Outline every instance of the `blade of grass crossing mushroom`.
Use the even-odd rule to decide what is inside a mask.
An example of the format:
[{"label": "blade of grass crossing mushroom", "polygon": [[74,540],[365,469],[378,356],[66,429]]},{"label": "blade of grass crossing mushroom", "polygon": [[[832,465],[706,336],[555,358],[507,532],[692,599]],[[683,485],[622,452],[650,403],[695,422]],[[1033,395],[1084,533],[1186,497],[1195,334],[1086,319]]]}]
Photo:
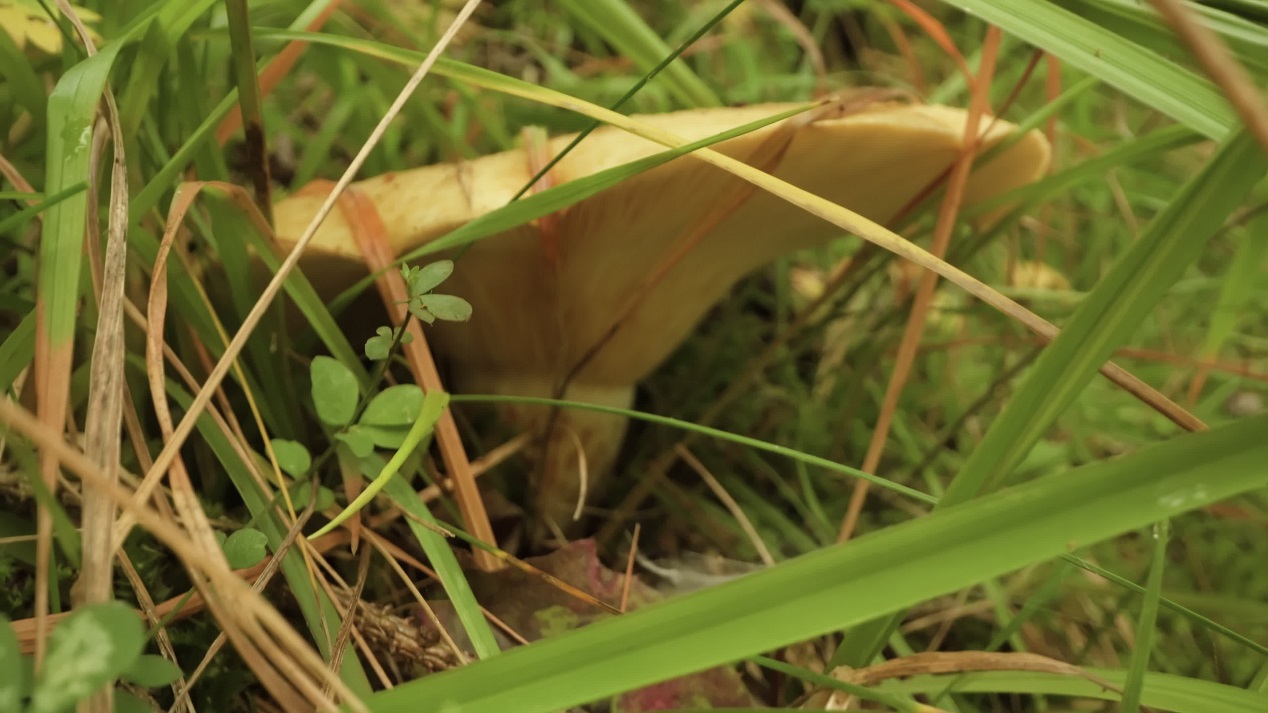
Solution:
[{"label": "blade of grass crossing mushroom", "polygon": [[[595,173],[517,200],[477,218],[441,237],[426,243],[397,258],[393,265],[414,261],[443,250],[460,247],[561,210],[612,187],[629,178],[662,165],[695,150],[745,134],[813,109],[818,104],[807,104],[683,146]],[[375,280],[376,273],[361,280],[342,292],[329,303],[331,311],[338,312]]]},{"label": "blade of grass crossing mushroom", "polygon": [[813,109],[817,104],[809,103],[803,106],[788,110],[710,137],[584,177],[521,199],[475,219],[446,235],[427,243],[400,257],[398,262],[414,261],[429,254],[465,245],[568,207],[634,176],[655,168],[698,149],[707,147],[779,122]]},{"label": "blade of grass crossing mushroom", "polygon": [[445,700],[467,713],[515,710],[524,713],[558,710],[739,659],[810,638],[945,594],[1206,504],[1268,484],[1268,444],[1256,436],[1268,427],[1268,417],[1256,417],[1198,434],[1191,434],[1118,458],[1026,484],[858,538],[847,545],[832,546],[721,585],[594,624],[470,666],[377,693],[368,703],[378,713],[414,710],[420,701]]},{"label": "blade of grass crossing mushroom", "polygon": [[[886,228],[851,211],[711,149],[703,148],[693,152],[692,156],[743,178],[802,209],[916,264],[935,272],[1006,315],[1015,319],[1042,336],[1052,338],[1058,332],[1054,326],[965,272],[940,260]],[[671,133],[647,125],[634,118],[620,115],[562,94],[490,72],[467,66],[455,67],[452,62],[445,69],[455,69],[453,78],[474,82],[489,89],[544,102],[600,119],[638,136],[671,148],[685,146],[687,142]],[[1115,364],[1107,363],[1101,369],[1106,376],[1135,395],[1146,397],[1149,404],[1177,423],[1192,423],[1193,418],[1161,394]]]},{"label": "blade of grass crossing mushroom", "polygon": [[[1207,239],[1216,232],[1250,189],[1263,177],[1268,161],[1246,131],[1239,131],[1223,144],[1201,173],[1185,184],[1096,288],[1084,299],[1063,330],[1041,354],[1029,374],[948,487],[940,506],[957,505],[998,487],[1059,416],[1065,411],[1114,351],[1130,337],[1180,275],[1200,255]],[[862,666],[880,651],[898,622],[896,617],[884,622],[875,622],[851,633],[843,642],[836,662]]]}]

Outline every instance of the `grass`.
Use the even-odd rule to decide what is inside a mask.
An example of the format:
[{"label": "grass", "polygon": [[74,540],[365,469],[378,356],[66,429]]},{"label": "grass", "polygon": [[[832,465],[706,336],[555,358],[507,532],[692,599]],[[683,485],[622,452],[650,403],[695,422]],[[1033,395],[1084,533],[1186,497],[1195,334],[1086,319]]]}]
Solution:
[{"label": "grass", "polygon": [[[763,571],[504,653],[479,606],[506,606],[471,564],[550,569],[499,531],[509,554],[479,545],[470,503],[441,498],[429,511],[414,495],[436,474],[419,452],[400,451],[384,494],[405,512],[375,506],[307,543],[378,472],[414,421],[365,419],[388,411],[430,357],[388,329],[389,361],[362,358],[355,294],[327,301],[298,269],[279,283],[278,306],[255,307],[264,286],[252,255],[285,270],[266,243],[271,202],[313,180],[340,178],[463,2],[83,2],[96,51],[89,52],[65,16],[52,26],[40,2],[0,1],[0,325],[0,604],[0,695],[30,696],[28,710],[60,710],[75,697],[100,711],[116,678],[118,706],[213,710],[304,709],[329,698],[356,710],[410,710],[444,700],[466,711],[559,710],[603,700],[720,665],[766,707],[792,707],[815,692],[837,689],[894,710],[1259,710],[1268,691],[1265,451],[1268,311],[1263,285],[1268,159],[1255,114],[1224,97],[1263,97],[1268,11],[1255,0],[1189,5],[1251,79],[1211,72],[1149,7],[1120,0],[967,0],[855,3],[516,0],[481,7],[364,156],[358,177],[512,149],[530,124],[558,134],[608,122],[662,144],[665,153],[550,191],[529,194],[409,256],[416,261],[537,219],[688,151],[839,226],[842,239],[783,259],[743,281],[639,391],[614,485],[587,521],[604,564],[623,570],[637,522],[640,551],[690,575],[693,552],[724,562],[774,561]],[[1055,147],[1052,175],[1012,195],[1021,205],[988,230],[973,231],[939,195],[901,225],[882,227],[711,151],[627,117],[632,114],[768,101],[807,101],[818,89],[893,86],[951,105],[987,102],[1011,122],[1048,131]],[[343,615],[350,593],[369,603],[429,603],[474,660],[449,673],[422,675],[369,636],[375,621]],[[463,421],[432,445],[451,474],[500,445],[492,434]],[[98,673],[49,671],[96,630],[121,644]],[[326,419],[333,387],[312,391],[314,364],[347,395],[348,418]],[[119,135],[92,135],[103,90],[115,97]],[[893,252],[940,274],[937,285],[902,267]],[[144,628],[115,623],[123,605],[143,611]],[[522,464],[512,460],[495,477],[512,486]],[[123,537],[111,574],[103,543]],[[104,276],[127,244],[124,277]],[[116,510],[138,488],[159,497]],[[454,404],[511,399],[454,393]],[[171,617],[192,586],[198,607]]]}]

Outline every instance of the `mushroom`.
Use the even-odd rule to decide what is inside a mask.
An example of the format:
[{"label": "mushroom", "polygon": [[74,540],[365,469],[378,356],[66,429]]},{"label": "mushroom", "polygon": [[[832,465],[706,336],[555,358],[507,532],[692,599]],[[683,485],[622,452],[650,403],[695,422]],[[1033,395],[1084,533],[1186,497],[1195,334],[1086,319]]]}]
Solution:
[{"label": "mushroom", "polygon": [[[479,241],[462,254],[443,291],[466,298],[475,308],[470,322],[429,326],[428,341],[450,368],[454,392],[550,397],[623,408],[631,406],[636,384],[663,362],[740,278],[784,253],[821,244],[841,234],[839,229],[702,161],[682,156],[629,179],[552,216]],[[718,150],[882,223],[891,219],[950,167],[962,150],[967,111],[865,96],[786,119],[713,146]],[[474,159],[384,175],[354,184],[378,208],[397,254],[403,254],[509,202],[543,163],[533,146]],[[495,408],[505,423],[540,436],[531,498],[539,514],[563,526],[573,519],[586,477],[591,491],[614,464],[626,427],[626,418],[584,410],[507,404]],[[973,170],[964,203],[977,203],[1038,179],[1047,169],[1050,149],[1041,133],[1029,132]],[[302,268],[319,289],[339,290],[367,273],[344,215],[331,213],[307,249]],[[593,132],[551,170],[555,185],[661,152],[664,147],[613,128]],[[638,118],[694,142],[784,111],[795,105],[758,105],[741,108],[694,110]],[[283,244],[294,244],[325,196],[301,193],[275,205],[276,231]],[[1014,125],[984,116],[983,152],[1016,132]],[[553,157],[575,137],[565,135],[548,141],[544,151]]]}]

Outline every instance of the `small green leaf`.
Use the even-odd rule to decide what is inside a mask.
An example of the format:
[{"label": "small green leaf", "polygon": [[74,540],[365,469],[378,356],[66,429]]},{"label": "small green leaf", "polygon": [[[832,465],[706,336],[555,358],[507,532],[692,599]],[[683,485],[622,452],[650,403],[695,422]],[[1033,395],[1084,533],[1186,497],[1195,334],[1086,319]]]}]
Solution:
[{"label": "small green leaf", "polygon": [[[389,356],[393,342],[397,338],[400,328],[394,329],[385,326],[378,328],[376,336],[369,338],[365,346],[365,354],[369,359],[377,361],[385,359]],[[399,335],[399,343],[403,345],[411,343],[414,334],[407,332]]]},{"label": "small green leaf", "polygon": [[[334,493],[327,487],[319,486],[313,508],[317,511],[323,511],[335,504],[336,499]],[[311,486],[308,481],[303,481],[291,489],[292,500],[300,507],[306,507],[310,499]]]},{"label": "small green leaf", "polygon": [[363,432],[372,442],[375,447],[387,449],[395,449],[401,446],[410,426],[363,426]]},{"label": "small green leaf", "polygon": [[150,713],[154,710],[151,705],[125,690],[116,691],[115,700],[115,713]]},{"label": "small green leaf", "polygon": [[243,569],[253,566],[263,560],[266,555],[267,536],[258,530],[251,528],[243,528],[230,534],[222,547],[229,564],[233,569]]},{"label": "small green leaf", "polygon": [[470,319],[472,312],[472,306],[465,300],[454,295],[427,294],[418,298],[422,305],[437,318],[446,321],[457,321],[462,322]]},{"label": "small green leaf", "polygon": [[132,610],[120,601],[91,605],[75,610],[52,633],[48,652],[29,705],[28,713],[60,713],[131,668],[143,649],[146,636],[140,620]]},{"label": "small green leaf", "polygon": [[342,432],[335,434],[335,439],[346,445],[351,452],[358,458],[363,458],[373,452],[375,445],[374,440],[364,427],[354,424]]},{"label": "small green leaf", "polygon": [[359,394],[356,377],[346,366],[331,357],[319,356],[313,359],[310,369],[312,399],[318,416],[324,423],[335,426],[347,425],[354,417]]},{"label": "small green leaf", "polygon": [[421,411],[424,398],[422,390],[415,385],[406,384],[388,388],[375,396],[367,406],[360,419],[358,426],[362,434],[380,448],[395,449],[401,446],[409,430]]},{"label": "small green leaf", "polygon": [[17,636],[7,618],[0,614],[0,710],[21,710],[21,702],[27,695],[30,687],[29,670],[23,663]]},{"label": "small green leaf", "polygon": [[360,425],[387,426],[409,426],[416,420],[421,411],[424,398],[421,388],[411,384],[403,384],[384,389],[371,400],[359,420]]},{"label": "small green leaf", "polygon": [[122,676],[126,680],[144,688],[154,688],[167,685],[178,679],[183,671],[176,664],[160,655],[148,654],[142,654]]},{"label": "small green leaf", "polygon": [[420,320],[428,324],[434,324],[436,317],[427,310],[423,305],[420,298],[415,298],[409,302],[409,310],[411,314]]},{"label": "small green leaf", "polygon": [[427,265],[421,268],[412,268],[406,278],[410,288],[410,295],[417,296],[429,292],[446,280],[453,273],[454,265],[451,260],[442,260]]},{"label": "small green leaf", "polygon": [[302,444],[295,441],[284,439],[272,439],[271,444],[279,465],[282,470],[295,477],[299,477],[308,472],[312,464],[311,456],[307,448]]},{"label": "small green leaf", "polygon": [[387,327],[379,327],[375,336],[369,338],[365,343],[364,352],[367,358],[372,360],[379,361],[387,358],[392,344],[392,330]]}]

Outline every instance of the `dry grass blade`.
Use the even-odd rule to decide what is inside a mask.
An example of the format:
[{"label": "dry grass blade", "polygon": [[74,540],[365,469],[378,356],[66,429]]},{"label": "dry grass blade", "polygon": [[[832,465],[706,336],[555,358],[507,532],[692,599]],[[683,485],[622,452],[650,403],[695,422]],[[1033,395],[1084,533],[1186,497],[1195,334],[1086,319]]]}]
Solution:
[{"label": "dry grass blade", "polygon": [[[309,701],[293,709],[306,710],[312,705],[333,711],[329,701],[322,700],[320,684],[331,678],[322,660],[271,604],[239,578],[222,560],[206,556],[205,548],[176,526],[138,500],[134,492],[110,480],[79,451],[65,443],[58,432],[45,427],[25,409],[0,401],[0,422],[22,434],[38,447],[47,450],[69,471],[98,488],[181,560],[205,592],[214,589],[215,596],[207,602],[232,602],[231,606],[219,606],[212,609],[239,652],[261,650],[291,677],[286,684],[302,691]],[[357,713],[369,713],[367,709],[340,679],[330,681],[334,692]],[[241,627],[230,626],[235,619]]]},{"label": "dry grass blade", "polygon": [[970,88],[974,87],[974,78],[964,58],[942,24],[925,10],[909,0],[889,0],[914,22],[921,27],[932,40],[942,49],[946,56],[953,60]]},{"label": "dry grass blade", "polygon": [[[966,651],[962,652],[924,652],[890,660],[867,668],[851,670],[838,669],[833,676],[849,684],[870,687],[887,680],[922,675],[948,675],[964,673],[994,671],[1019,671],[1056,674],[1083,678],[1107,689],[1117,691],[1115,686],[1070,664],[1041,655],[1023,652],[995,652]],[[846,704],[837,698],[849,698],[842,692],[835,692],[829,703]]]},{"label": "dry grass blade", "polygon": [[[161,243],[161,249],[155,264],[155,276],[161,269],[165,275],[167,254],[194,201],[202,190],[209,187],[222,188],[243,207],[246,214],[265,235],[271,234],[266,222],[242,189],[236,186],[211,182],[194,182],[179,186],[173,199]],[[200,387],[175,360],[168,350],[162,336],[161,319],[156,334],[152,315],[143,318],[143,327],[154,344],[147,344],[147,360],[156,367],[162,367],[161,355],[168,354],[173,360],[185,381],[195,392],[202,393],[208,391],[209,385]],[[163,454],[161,452],[148,469],[137,489],[140,498],[148,499],[161,480],[167,468],[159,468]],[[288,490],[282,486],[283,480],[270,439],[264,438],[264,445],[291,521],[296,515]],[[134,523],[126,514],[120,518],[116,528],[116,540],[123,541]],[[227,424],[224,432],[237,434],[237,443],[245,444],[246,440],[240,428],[228,429]],[[229,361],[229,366],[238,370],[239,380],[247,383],[236,360]],[[166,292],[166,280],[153,279],[151,284]],[[260,413],[253,407],[254,415],[261,431],[265,432]],[[160,389],[154,392],[154,399],[164,398],[164,391]],[[243,449],[243,463],[254,463],[253,459],[247,456]],[[232,419],[232,412],[225,403],[225,412]],[[151,298],[151,312],[155,306],[153,292]],[[219,383],[211,392],[219,392]],[[255,404],[247,391],[249,403]],[[202,407],[207,408],[209,397]]]},{"label": "dry grass blade", "polygon": [[[355,608],[350,607],[335,637],[329,669],[334,676],[338,676],[347,647],[348,640],[352,635],[356,625]],[[359,602],[364,588],[369,570],[371,552],[367,549],[360,552],[356,582],[350,594],[351,602]],[[311,500],[315,503],[316,491],[314,487]],[[331,691],[328,687],[322,692],[326,695],[330,695]]]},{"label": "dry grass blade", "polygon": [[[112,160],[107,245],[100,269],[98,316],[90,367],[90,381],[85,430],[85,452],[108,476],[116,478],[121,448],[119,436],[123,417],[124,391],[123,375],[125,355],[123,309],[127,256],[128,187],[125,151],[118,110],[109,87],[103,94],[107,120],[97,122],[90,185],[89,205],[95,205],[97,166],[101,144],[96,138],[108,129],[112,145]],[[116,506],[90,485],[82,489],[83,508],[81,521],[83,548],[82,571],[73,591],[77,606],[111,600],[114,551],[112,536]],[[59,8],[74,26],[90,57],[97,52],[93,39],[66,0],[58,0]],[[112,686],[96,693],[87,706],[92,710],[109,711],[113,704]],[[89,249],[95,255],[99,240],[96,220],[87,221]]]},{"label": "dry grass blade", "polygon": [[[259,570],[258,576],[249,577],[244,574],[243,579],[253,578],[252,589],[256,592],[262,592],[279,570],[282,559],[297,539],[312,513],[316,494],[314,489],[312,499],[293,524],[279,547],[278,551],[257,566]],[[209,646],[202,659],[177,692],[171,710],[175,710],[184,703],[192,708],[192,702],[189,698],[192,687],[204,673],[226,641],[226,635],[223,631]],[[327,696],[331,693],[327,687],[322,693]],[[342,652],[341,648],[334,651]]]},{"label": "dry grass blade", "polygon": [[[980,73],[970,84],[972,92],[965,128],[963,153],[952,168],[947,184],[947,191],[941,203],[930,251],[938,259],[945,258],[981,135],[980,124],[989,108],[989,96],[1001,35],[997,27],[989,26],[983,43]],[[926,270],[922,275],[900,343],[893,371],[887,385],[879,415],[861,469],[867,472],[875,472],[887,442],[892,420],[915,358],[939,276]],[[870,482],[858,479],[853,486],[853,490],[837,539],[838,543],[848,540],[854,531],[870,488]]]},{"label": "dry grass blade", "polygon": [[738,503],[725,489],[717,479],[695,456],[688,448],[679,444],[676,448],[679,457],[695,471],[736,520],[743,530],[761,559],[765,566],[775,566],[776,562],[769,549],[752,523]]},{"label": "dry grass blade", "polygon": [[455,664],[460,665],[467,665],[470,661],[455,641],[452,636],[397,560],[384,545],[382,538],[373,538],[372,542],[410,592],[444,645]]},{"label": "dry grass blade", "polygon": [[[137,610],[138,616],[154,622],[153,617],[164,619],[169,623],[181,620],[205,611],[208,606],[200,593],[192,589],[151,606],[152,611]],[[11,624],[18,638],[20,650],[23,654],[30,654],[34,651],[35,639],[35,623],[33,618],[13,620]],[[275,556],[271,555],[263,561],[251,567],[234,571],[235,575],[244,580],[253,582],[270,574],[280,560]],[[307,544],[319,553],[347,543],[349,538],[346,532],[335,532]],[[50,628],[55,628],[70,612],[49,615],[48,622]],[[166,636],[161,631],[159,636]]]},{"label": "dry grass blade", "polygon": [[[326,697],[312,694],[313,683],[295,675],[295,663],[268,655],[253,642],[250,630],[254,623],[241,616],[232,600],[225,598],[212,582],[195,577],[195,586],[201,589],[210,611],[221,621],[225,636],[233,641],[237,650],[268,691],[285,708],[290,709],[321,701]],[[146,372],[156,417],[164,440],[171,439],[173,423],[167,401],[163,352],[163,337],[167,306],[167,259],[173,244],[177,221],[171,221],[160,244],[152,272],[147,310]],[[166,468],[175,508],[203,558],[212,565],[229,568],[179,454],[175,454]],[[183,201],[179,195],[172,206],[178,211],[187,205],[196,191],[190,191],[190,197]]]}]

